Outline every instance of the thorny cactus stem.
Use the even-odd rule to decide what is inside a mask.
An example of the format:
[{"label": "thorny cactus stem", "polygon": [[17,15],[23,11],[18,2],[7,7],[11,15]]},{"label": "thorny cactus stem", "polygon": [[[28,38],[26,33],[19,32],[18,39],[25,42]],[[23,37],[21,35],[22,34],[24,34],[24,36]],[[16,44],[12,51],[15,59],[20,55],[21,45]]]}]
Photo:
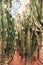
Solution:
[{"label": "thorny cactus stem", "polygon": [[14,50],[15,46],[15,43],[14,45],[15,39],[15,33],[14,24],[14,20],[9,12],[10,8],[9,4],[10,6],[10,1],[9,0],[5,0],[8,1],[7,4],[8,7],[5,9],[4,8],[4,4],[5,6],[4,0],[2,0],[1,5],[2,7],[1,8],[0,21],[0,34],[1,46],[1,54],[2,52],[1,57],[1,64],[4,65],[8,65],[8,64],[12,59],[15,49]]},{"label": "thorny cactus stem", "polygon": [[[42,64],[43,62],[43,27],[42,28],[41,34],[42,36],[42,43],[40,43],[39,54],[39,60]],[[43,26],[43,1],[43,0],[41,0],[42,2],[41,6],[42,4],[41,8],[42,7],[41,13],[42,11],[41,21]]]},{"label": "thorny cactus stem", "polygon": [[39,51],[39,60],[42,64],[43,62],[43,32],[41,32],[42,36],[42,43],[40,44]]}]

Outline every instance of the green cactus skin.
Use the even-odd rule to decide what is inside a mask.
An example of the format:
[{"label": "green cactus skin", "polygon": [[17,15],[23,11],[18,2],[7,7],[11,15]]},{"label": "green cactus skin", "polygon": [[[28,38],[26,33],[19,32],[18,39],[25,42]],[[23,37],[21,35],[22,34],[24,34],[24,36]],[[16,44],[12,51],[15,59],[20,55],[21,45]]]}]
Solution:
[{"label": "green cactus skin", "polygon": [[[32,61],[33,57],[34,58],[36,51],[37,51],[39,46],[42,41],[42,37],[41,32],[43,32],[43,22],[41,21],[43,18],[42,19],[43,15],[40,13],[43,13],[43,3],[40,1],[42,0],[34,0],[30,1],[30,5],[28,3],[28,6],[30,6],[30,13],[27,15],[25,11],[25,14],[24,12],[23,19],[20,18],[18,14],[18,17],[17,17],[14,19],[12,17],[10,13],[11,1],[7,0],[3,0],[2,3],[1,8],[0,21],[1,19],[0,24],[0,40],[1,42],[2,56],[3,61],[4,59],[3,64],[4,62],[7,54],[8,60],[9,58],[8,62],[10,62],[12,59],[14,55],[15,49],[16,48],[17,48],[23,59],[25,55],[26,61],[30,61],[28,62]],[[6,4],[7,6],[8,7],[4,9],[3,4]],[[17,39],[14,38],[16,38],[16,36],[15,32],[17,32],[18,33],[17,38]],[[15,46],[15,39],[16,40],[16,44],[18,46]],[[15,26],[16,24],[16,28],[17,28],[15,31]],[[14,22],[18,22],[19,23],[14,24],[16,23]],[[42,3],[42,7],[41,8],[41,3]],[[17,19],[18,18],[19,20],[14,20]],[[20,25],[17,25],[18,24]]]},{"label": "green cactus skin", "polygon": [[15,27],[14,22],[14,20],[9,12],[9,10],[5,9],[4,10],[3,4],[4,6],[4,1],[2,1],[2,4],[0,17],[0,35],[1,43],[1,47],[2,59],[3,60],[2,63],[5,64],[3,63],[7,60],[5,60],[7,55],[8,59],[8,63],[12,60],[14,55],[16,45],[15,47],[15,36],[16,36],[15,32],[16,32],[14,28]]}]

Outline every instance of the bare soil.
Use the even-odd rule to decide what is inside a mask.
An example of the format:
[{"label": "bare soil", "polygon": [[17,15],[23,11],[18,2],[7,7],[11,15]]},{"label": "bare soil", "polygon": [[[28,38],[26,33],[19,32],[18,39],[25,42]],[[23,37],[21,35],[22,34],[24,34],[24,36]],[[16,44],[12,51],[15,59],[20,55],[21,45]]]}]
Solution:
[{"label": "bare soil", "polygon": [[[13,59],[9,65],[25,65],[25,60],[24,62],[21,57],[17,51],[16,51],[14,56]],[[36,54],[35,60],[33,60],[31,64],[26,64],[27,65],[43,65],[42,63],[40,63],[37,57],[37,56]]]}]

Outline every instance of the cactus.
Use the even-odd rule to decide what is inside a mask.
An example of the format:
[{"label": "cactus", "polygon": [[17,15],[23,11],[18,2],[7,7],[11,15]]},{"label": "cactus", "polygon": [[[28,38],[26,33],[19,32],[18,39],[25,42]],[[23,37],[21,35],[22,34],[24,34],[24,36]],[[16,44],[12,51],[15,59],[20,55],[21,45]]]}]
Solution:
[{"label": "cactus", "polygon": [[[15,27],[14,20],[9,12],[10,11],[10,8],[8,4],[9,2],[7,2],[8,9],[7,8],[4,9],[4,7],[3,7],[5,4],[4,4],[4,0],[2,2],[1,4],[2,4],[2,7],[1,7],[1,16],[0,16],[0,19],[1,21],[0,21],[0,39],[1,39],[1,52],[2,54],[1,55],[3,56],[1,58],[2,58],[2,63],[6,65],[5,63],[6,63],[5,61],[7,61],[7,65],[8,63],[11,62],[12,59],[13,59],[13,56],[15,51],[15,47],[17,47],[15,46],[17,44],[15,43],[15,36],[17,35],[15,34],[16,31],[14,27]],[[6,60],[7,57],[7,60]],[[7,0],[6,0],[7,1]],[[9,1],[9,0],[8,1]]]},{"label": "cactus", "polygon": [[[42,37],[41,32],[43,32],[43,22],[42,21],[43,17],[42,12],[43,14],[43,6],[42,8],[43,2],[42,4],[41,0],[34,0],[30,1],[30,5],[28,3],[27,7],[30,6],[30,12],[29,11],[28,7],[26,12],[25,10],[25,14],[23,11],[23,16],[22,20],[21,17],[19,15],[13,19],[10,13],[11,1],[9,0],[2,0],[1,10],[0,19],[1,20],[0,23],[0,35],[1,47],[2,45],[1,49],[2,53],[2,59],[4,64],[5,60],[5,59],[7,55],[8,61],[9,63],[12,59],[14,55],[15,49],[15,47],[17,48],[23,59],[25,56],[26,61],[30,61],[28,62],[32,61],[33,57],[34,59],[35,54],[38,49],[39,46],[42,41]],[[15,34],[17,31],[17,37],[16,39],[16,34]],[[6,8],[3,7],[4,5],[5,7]],[[15,42],[16,40],[16,44],[15,44]],[[17,45],[18,46],[14,46],[16,45]],[[16,27],[16,31],[15,29]]]},{"label": "cactus", "polygon": [[[33,58],[34,58],[35,54],[38,49],[39,46],[42,41],[42,35],[41,35],[41,30],[43,29],[41,27],[43,25],[41,24],[41,0],[38,0],[36,1],[36,0],[34,1],[34,0],[30,1],[30,5],[28,4],[27,6],[30,6],[30,13],[28,13],[28,11],[26,11],[25,13],[23,12],[24,15],[23,15],[24,16],[23,19],[22,18],[20,22],[22,21],[21,25],[22,24],[22,27],[23,29],[20,29],[20,32],[18,32],[18,40],[17,40],[18,42],[17,43],[18,43],[19,50],[21,50],[19,51],[21,53],[21,56],[23,56],[24,58],[26,52],[27,55],[26,55],[26,59],[28,59],[28,61],[32,61]],[[24,55],[23,54],[24,53]],[[28,9],[27,10],[28,10]],[[35,13],[36,12],[36,13]],[[27,14],[28,13],[28,14]],[[20,18],[19,18],[20,19]],[[23,35],[23,36],[22,36]]]}]

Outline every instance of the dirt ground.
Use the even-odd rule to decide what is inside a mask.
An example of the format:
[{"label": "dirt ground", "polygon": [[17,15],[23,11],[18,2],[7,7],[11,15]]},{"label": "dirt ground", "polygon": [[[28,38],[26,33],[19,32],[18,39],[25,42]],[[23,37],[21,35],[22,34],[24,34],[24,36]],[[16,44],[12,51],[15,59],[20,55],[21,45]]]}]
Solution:
[{"label": "dirt ground", "polygon": [[[15,52],[15,54],[12,61],[9,65],[25,65],[25,63],[21,58],[22,57],[18,54],[20,53]],[[42,62],[41,64],[37,58],[34,60],[33,60],[31,64],[26,64],[27,65],[43,65]]]}]

